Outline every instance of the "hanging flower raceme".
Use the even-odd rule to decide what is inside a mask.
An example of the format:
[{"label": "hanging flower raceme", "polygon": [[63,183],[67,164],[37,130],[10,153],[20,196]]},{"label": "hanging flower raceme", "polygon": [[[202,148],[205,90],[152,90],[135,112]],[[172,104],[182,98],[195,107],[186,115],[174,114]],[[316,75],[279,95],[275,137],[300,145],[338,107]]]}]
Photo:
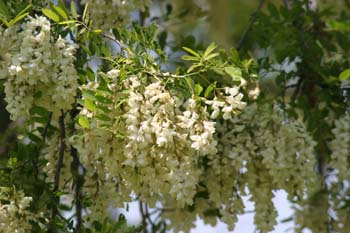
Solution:
[{"label": "hanging flower raceme", "polygon": [[66,110],[71,109],[71,105],[74,101],[78,84],[78,76],[73,63],[75,59],[74,54],[77,47],[74,43],[69,43],[64,39],[60,37],[52,44],[51,27],[49,20],[44,17],[38,17],[34,18],[30,17],[28,22],[24,23],[22,31],[19,33],[17,39],[19,42],[17,49],[10,50],[7,55],[10,59],[8,66],[8,76],[5,88],[7,107],[12,119],[14,120],[20,117],[25,117],[29,116],[29,111],[32,107],[37,106],[45,108],[56,115],[60,115],[60,110]]},{"label": "hanging flower raceme", "polygon": [[300,122],[287,118],[278,107],[267,104],[260,106],[253,104],[246,107],[241,114],[228,120],[220,121],[217,124],[218,155],[209,156],[209,164],[208,171],[204,172],[203,181],[208,186],[209,198],[219,210],[223,220],[233,229],[238,214],[243,213],[244,207],[240,197],[245,195],[246,184],[252,195],[251,200],[256,203],[256,214],[255,221],[257,228],[263,232],[271,231],[276,223],[275,219],[277,213],[271,200],[274,190],[283,189],[289,193],[290,199],[296,195],[300,201],[304,196],[307,188],[315,177],[313,170],[315,159],[314,149],[315,143]]},{"label": "hanging flower raceme", "polygon": [[336,168],[338,176],[340,180],[349,179],[350,171],[349,173],[350,162],[349,164],[350,154],[350,114],[347,114],[340,118],[336,120],[334,124],[336,126],[332,130],[333,136],[334,134],[334,139],[330,143],[330,147],[332,151],[331,158],[331,167]]},{"label": "hanging flower raceme", "polygon": [[8,193],[3,191],[4,187],[0,187],[0,195],[3,199],[5,197],[11,202],[4,204],[0,203],[0,233],[16,232],[17,233],[26,233],[31,231],[32,227],[30,220],[35,222],[38,216],[29,210],[30,205],[32,201],[32,197],[25,196],[23,192],[19,191],[15,192],[11,195]]}]

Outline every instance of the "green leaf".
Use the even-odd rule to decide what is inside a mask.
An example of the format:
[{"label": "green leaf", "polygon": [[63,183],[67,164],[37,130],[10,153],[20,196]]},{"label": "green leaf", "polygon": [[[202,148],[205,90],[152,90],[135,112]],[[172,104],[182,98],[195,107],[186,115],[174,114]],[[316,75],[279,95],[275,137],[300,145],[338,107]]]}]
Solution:
[{"label": "green leaf", "polygon": [[28,133],[28,135],[29,139],[37,143],[40,143],[41,142],[41,138],[36,135],[32,133]]},{"label": "green leaf", "polygon": [[192,78],[186,78],[185,81],[186,79],[186,83],[189,89],[193,91],[194,89],[194,82]]},{"label": "green leaf", "polygon": [[188,61],[197,61],[201,60],[197,57],[186,55],[182,56],[182,59]]},{"label": "green leaf", "polygon": [[215,82],[211,84],[206,88],[204,95],[205,98],[209,98],[215,89],[216,87],[216,82]]},{"label": "green leaf", "polygon": [[59,22],[60,20],[59,14],[58,16],[54,11],[53,11],[49,9],[44,8],[46,9],[42,9],[42,13],[46,16],[51,19],[55,22]]},{"label": "green leaf", "polygon": [[204,60],[210,60],[208,59],[204,59],[207,58],[217,47],[215,43],[211,43],[207,48],[204,53],[203,56]]},{"label": "green leaf", "polygon": [[197,96],[200,96],[201,92],[202,94],[203,88],[200,84],[195,84],[194,87],[194,91]]},{"label": "green leaf", "polygon": [[67,20],[68,20],[69,16],[68,15],[62,8],[58,6],[55,6],[53,7],[55,12],[60,16],[61,16],[62,19]]},{"label": "green leaf", "polygon": [[80,125],[84,128],[89,128],[90,126],[89,119],[85,116],[80,115],[78,121],[79,125]]},{"label": "green leaf", "polygon": [[62,25],[70,24],[77,23],[79,22],[75,20],[68,20],[66,21],[62,21],[57,24]]},{"label": "green leaf", "polygon": [[83,12],[82,21],[86,24],[87,24],[89,20],[88,14],[88,10],[89,4],[87,3],[86,2],[85,7]]},{"label": "green leaf", "polygon": [[200,54],[199,54],[191,49],[186,47],[182,47],[184,50],[190,54],[194,55],[196,57],[200,58],[201,57]]},{"label": "green leaf", "polygon": [[10,20],[8,24],[10,25],[8,26],[11,26],[15,24],[20,21],[28,15],[30,13],[26,12],[28,13],[25,13],[21,15],[17,15],[14,19]]},{"label": "green leaf", "polygon": [[110,99],[100,95],[97,95],[95,96],[97,101],[102,103],[105,104],[110,104],[114,102]]},{"label": "green leaf", "polygon": [[350,69],[348,69],[344,70],[344,71],[340,73],[339,78],[339,80],[343,81],[349,79],[350,79]]},{"label": "green leaf", "polygon": [[191,72],[196,68],[201,66],[201,64],[195,64],[191,66],[190,66],[187,71],[187,73],[190,73]]},{"label": "green leaf", "polygon": [[30,110],[30,114],[34,116],[35,115],[36,115],[44,117],[48,117],[49,113],[47,109],[42,107],[36,106],[32,107]]},{"label": "green leaf", "polygon": [[238,64],[240,63],[240,57],[238,52],[235,48],[231,48],[230,54],[231,52],[231,57],[230,57],[233,63]]},{"label": "green leaf", "polygon": [[94,91],[90,90],[84,90],[86,89],[82,90],[82,94],[84,98],[92,100],[96,100],[95,93]]},{"label": "green leaf", "polygon": [[86,73],[90,81],[95,81],[95,74],[93,70],[88,66],[87,65],[86,72]]},{"label": "green leaf", "polygon": [[0,15],[1,15],[6,18],[9,18],[10,16],[9,11],[6,5],[3,1],[4,0],[0,0]]},{"label": "green leaf", "polygon": [[97,116],[96,114],[96,118],[99,120],[104,121],[111,121],[112,119],[106,115],[104,114],[99,114]]},{"label": "green leaf", "polygon": [[87,98],[85,98],[84,101],[84,107],[90,111],[94,112],[95,110],[96,112],[96,106],[92,100]]},{"label": "green leaf", "polygon": [[203,60],[209,60],[220,55],[220,53],[214,53],[212,54],[211,54],[204,58]]},{"label": "green leaf", "polygon": [[230,66],[224,68],[225,72],[231,76],[234,82],[235,81],[239,81],[241,79],[242,75],[242,73],[240,69],[236,67]]},{"label": "green leaf", "polygon": [[5,18],[1,17],[0,19],[3,24],[7,27],[11,26],[9,24],[9,23]]},{"label": "green leaf", "polygon": [[101,111],[106,113],[110,113],[112,111],[106,107],[101,105],[97,105],[96,108],[97,109]]},{"label": "green leaf", "polygon": [[337,21],[329,21],[328,23],[330,30],[341,31],[349,31],[350,29],[350,24],[349,22]]},{"label": "green leaf", "polygon": [[31,122],[41,123],[42,124],[46,124],[47,122],[47,118],[45,117],[31,117]]},{"label": "green leaf", "polygon": [[24,18],[29,14],[28,10],[32,7],[31,3],[30,5],[28,5],[22,10],[12,19],[8,22],[9,25],[7,26],[11,26],[22,20]]},{"label": "green leaf", "polygon": [[77,11],[76,8],[75,1],[71,1],[70,8],[71,6],[71,13],[74,19],[77,19],[78,17]]}]

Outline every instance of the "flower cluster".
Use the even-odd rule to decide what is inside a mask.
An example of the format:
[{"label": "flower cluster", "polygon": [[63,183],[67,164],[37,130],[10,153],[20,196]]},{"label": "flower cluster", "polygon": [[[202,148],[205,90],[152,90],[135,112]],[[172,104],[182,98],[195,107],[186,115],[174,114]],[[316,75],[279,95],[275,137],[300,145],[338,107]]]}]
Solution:
[{"label": "flower cluster", "polygon": [[11,232],[18,233],[23,233],[30,232],[32,228],[30,221],[35,220],[36,218],[35,214],[28,210],[32,201],[32,197],[25,196],[23,192],[16,192],[10,196],[6,192],[1,191],[0,193],[2,197],[4,195],[11,201],[7,204],[0,204],[0,233],[7,233]]},{"label": "flower cluster", "polygon": [[207,104],[212,106],[213,110],[210,116],[212,119],[216,119],[219,115],[221,111],[223,114],[223,119],[228,120],[226,119],[230,119],[235,115],[237,115],[240,111],[244,109],[246,105],[246,103],[242,101],[243,95],[243,94],[239,92],[239,87],[233,86],[235,87],[226,87],[225,90],[225,94],[221,93],[220,92],[220,97],[216,97],[215,96],[213,100],[207,100],[206,102]]},{"label": "flower cluster", "polygon": [[[314,176],[313,167],[315,161],[313,148],[316,144],[308,134],[303,124],[298,121],[289,119],[277,105],[267,104],[260,106],[256,104],[246,105],[238,87],[219,88],[216,93],[220,98],[208,99],[194,96],[186,100],[175,90],[171,90],[159,79],[152,80],[144,77],[142,73],[122,79],[119,70],[114,69],[103,75],[108,84],[90,83],[83,87],[84,107],[79,114],[90,122],[84,128],[78,127],[80,134],[74,136],[72,144],[78,149],[82,162],[87,168],[87,181],[85,189],[93,192],[90,187],[99,187],[96,192],[104,203],[112,203],[104,193],[117,192],[113,204],[121,206],[123,202],[129,201],[133,193],[141,200],[154,207],[157,200],[165,208],[163,215],[174,229],[189,231],[197,215],[212,225],[216,223],[218,216],[233,229],[238,215],[244,212],[243,198],[248,187],[252,195],[251,199],[256,203],[256,213],[255,221],[260,232],[267,232],[273,229],[277,213],[272,202],[273,191],[283,189],[290,193],[290,198],[297,196],[301,201],[305,196],[305,191]],[[91,212],[100,213],[107,206],[100,203],[99,206],[91,205]],[[216,118],[215,122],[209,118]]]},{"label": "flower cluster", "polygon": [[[196,100],[190,99],[184,103],[172,96],[164,87],[161,82],[152,83],[144,88],[142,93],[135,81],[128,102],[129,110],[125,113],[127,134],[127,144],[125,150],[125,165],[138,168],[139,175],[139,179],[145,186],[149,186],[149,192],[154,193],[169,193],[178,201],[180,206],[187,204],[191,205],[195,194],[199,176],[201,172],[196,166],[199,156],[216,153],[216,143],[213,137],[215,130],[215,123],[208,121],[206,115],[199,112],[200,107],[196,105]],[[179,107],[183,105],[186,110],[182,112]],[[157,179],[159,183],[153,181]],[[134,183],[134,187],[139,186]]]},{"label": "flower cluster", "polygon": [[23,116],[28,116],[30,109],[34,106],[43,107],[57,115],[58,115],[61,109],[66,110],[71,108],[71,104],[73,103],[78,85],[78,76],[73,63],[75,59],[74,54],[77,47],[74,43],[69,43],[64,39],[60,37],[52,44],[51,27],[49,20],[44,17],[30,18],[28,22],[23,24],[22,30],[18,35],[17,40],[19,41],[16,50],[10,50],[8,56],[10,60],[7,65],[8,71],[8,78],[5,84],[6,102],[8,103],[7,108],[13,120]]},{"label": "flower cluster", "polygon": [[130,17],[131,12],[137,9],[144,10],[146,6],[150,5],[151,1],[149,0],[81,0],[81,4],[88,4],[89,10],[90,15],[92,19],[94,25],[99,28],[106,29],[116,28],[118,25],[122,24],[127,23],[127,21]]},{"label": "flower cluster", "polygon": [[[53,135],[47,142],[47,146],[42,149],[41,153],[43,157],[47,162],[43,170],[47,176],[45,181],[48,183],[54,183],[54,179],[56,171],[56,164],[59,159],[60,147],[61,147],[59,137],[58,135]],[[60,177],[60,181],[59,183],[61,190],[67,190],[67,186],[69,188],[72,182],[71,166],[72,158],[69,153],[69,145],[66,144],[66,149],[63,156],[63,163],[61,167]]]},{"label": "flower cluster", "polygon": [[333,136],[334,134],[334,139],[330,143],[330,147],[332,151],[331,158],[331,164],[330,164],[333,168],[337,169],[339,180],[348,180],[350,176],[349,168],[350,166],[349,160],[350,162],[350,114],[348,114],[335,121],[335,126],[332,130]]},{"label": "flower cluster", "polygon": [[18,39],[17,31],[19,30],[19,26],[13,26],[7,29],[2,29],[0,26],[0,49],[1,53],[0,58],[0,78],[3,79],[7,77],[8,75],[8,68],[11,62],[11,54],[16,53],[18,49],[20,46],[20,42]]},{"label": "flower cluster", "polygon": [[291,198],[295,196],[302,199],[307,187],[314,177],[313,167],[315,160],[313,148],[316,144],[308,134],[304,126],[298,121],[287,121],[286,117],[275,107],[269,104],[260,106],[253,104],[246,107],[240,115],[217,124],[218,155],[210,156],[210,166],[204,179],[207,183],[209,198],[220,210],[223,220],[233,229],[238,214],[243,212],[244,207],[241,203],[240,196],[245,195],[246,184],[252,195],[251,199],[256,205],[255,223],[261,232],[267,232],[272,230],[275,223],[276,211],[271,200],[274,190],[283,189],[289,193]]}]

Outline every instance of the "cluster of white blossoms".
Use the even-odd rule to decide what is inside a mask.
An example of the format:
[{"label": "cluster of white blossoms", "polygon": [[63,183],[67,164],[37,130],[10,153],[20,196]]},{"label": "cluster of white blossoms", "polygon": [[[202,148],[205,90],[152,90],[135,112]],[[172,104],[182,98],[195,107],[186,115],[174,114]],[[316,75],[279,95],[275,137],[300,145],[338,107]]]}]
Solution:
[{"label": "cluster of white blossoms", "polygon": [[207,100],[206,102],[207,104],[212,106],[213,110],[210,116],[212,119],[216,119],[219,115],[221,111],[223,115],[224,116],[222,116],[224,120],[230,119],[244,109],[246,105],[246,103],[242,101],[243,97],[243,94],[239,92],[239,87],[226,87],[225,90],[225,94],[221,93],[219,97],[214,97],[214,99],[212,100]]},{"label": "cluster of white blossoms", "polygon": [[350,114],[347,114],[342,117],[334,122],[335,127],[331,130],[335,138],[330,142],[330,148],[332,152],[331,157],[331,162],[330,166],[336,169],[338,176],[340,180],[349,180],[350,174]]},{"label": "cluster of white blossoms", "polygon": [[233,229],[238,214],[243,212],[244,208],[239,196],[245,195],[245,187],[248,187],[256,206],[255,222],[260,232],[270,232],[276,223],[275,218],[277,214],[272,202],[273,190],[283,189],[287,191],[291,200],[295,195],[301,200],[309,184],[315,175],[313,169],[315,162],[314,148],[315,144],[303,125],[297,121],[287,121],[279,109],[269,104],[260,106],[253,104],[246,107],[242,114],[226,121],[218,122],[217,126],[218,154],[210,157],[210,165],[205,178],[209,193],[209,199],[214,202],[219,209],[223,220]]},{"label": "cluster of white blossoms", "polygon": [[[254,104],[246,106],[238,87],[220,88],[215,92],[221,96],[212,100],[194,96],[186,100],[175,90],[169,90],[161,80],[150,80],[141,74],[121,80],[119,70],[113,69],[103,76],[109,80],[107,86],[101,87],[95,82],[87,84],[82,89],[91,93],[82,99],[86,103],[79,114],[89,120],[88,127],[77,127],[80,133],[72,138],[72,143],[79,152],[81,161],[87,169],[85,190],[102,196],[98,206],[92,205],[91,214],[97,216],[110,204],[121,206],[123,202],[130,201],[132,193],[152,207],[158,201],[164,207],[163,216],[170,220],[170,227],[188,232],[197,216],[214,225],[219,217],[233,229],[238,215],[244,213],[244,205],[241,197],[246,195],[247,186],[252,194],[251,198],[256,204],[256,212],[255,222],[260,232],[268,232],[274,228],[277,214],[272,201],[274,190],[283,189],[287,191],[290,199],[297,196],[299,201],[305,199],[305,191],[314,176],[313,167],[315,163],[314,147],[315,143],[307,132],[303,124],[296,120],[290,120],[277,105],[271,104],[260,105]],[[102,108],[104,117],[100,117]],[[113,196],[114,201],[107,196]],[[95,92],[95,97],[90,96]],[[107,101],[102,98],[111,99]]]},{"label": "cluster of white blossoms", "polygon": [[[46,175],[46,183],[54,183],[55,178],[57,161],[59,160],[60,149],[61,145],[59,135],[54,135],[46,141],[46,146],[42,149],[41,154],[46,161],[47,161],[43,170]],[[71,168],[72,158],[69,152],[70,146],[66,141],[66,146],[63,157],[63,161],[60,172],[60,177],[59,188],[62,190],[69,190],[70,187],[73,181],[72,178]]]},{"label": "cluster of white blossoms", "polygon": [[[204,102],[193,98],[183,101],[167,90],[162,82],[158,81],[145,84],[142,77],[132,76],[118,85],[108,84],[109,91],[100,92],[100,86],[96,83],[89,83],[81,89],[101,94],[105,98],[112,99],[113,104],[103,103],[96,101],[93,106],[89,105],[81,110],[80,115],[89,119],[89,128],[78,127],[80,134],[72,137],[72,143],[79,153],[81,162],[86,168],[86,180],[84,190],[99,195],[113,193],[118,195],[108,195],[101,201],[121,207],[123,202],[130,201],[132,192],[137,194],[141,200],[145,201],[153,207],[157,201],[171,198],[177,208],[192,205],[202,170],[198,164],[200,158],[210,154],[214,155],[217,151],[214,137],[215,129],[215,122],[210,121]],[[106,205],[100,204],[98,208],[93,204],[89,218],[93,219],[99,215]],[[104,109],[103,114],[112,120],[108,129],[103,126],[107,122],[99,119],[100,109]],[[118,80],[119,70],[111,70],[105,76],[113,80]],[[127,95],[122,95],[124,89],[128,89]],[[98,189],[95,193],[92,189],[96,188],[97,183]],[[111,186],[105,189],[104,185]],[[84,96],[84,102],[88,100]],[[119,136],[122,132],[123,138]],[[113,95],[109,93],[118,93]]]},{"label": "cluster of white blossoms", "polygon": [[88,4],[89,12],[94,25],[99,28],[103,29],[107,29],[116,28],[116,27],[126,23],[129,18],[130,20],[130,13],[135,10],[139,9],[143,11],[148,6],[151,4],[151,0],[81,0],[81,4]]},{"label": "cluster of white blossoms", "polygon": [[[198,182],[198,178],[201,172],[197,165],[199,157],[204,155],[216,153],[216,142],[213,136],[215,129],[215,123],[209,121],[205,109],[200,112],[201,107],[196,104],[196,100],[190,99],[184,103],[180,100],[172,96],[170,92],[166,90],[161,82],[152,83],[145,87],[139,84],[137,80],[132,80],[132,87],[129,98],[128,103],[129,108],[125,114],[126,124],[127,143],[125,149],[125,155],[126,159],[122,164],[135,168],[138,174],[138,184],[133,184],[134,187],[144,186],[142,192],[143,193],[168,193],[179,202],[179,206],[192,205]],[[180,108],[182,105],[186,110],[182,112]],[[148,190],[144,188],[148,186]]]},{"label": "cluster of white blossoms", "polygon": [[10,196],[5,192],[4,193],[1,189],[0,194],[3,197],[7,197],[10,202],[8,204],[4,204],[0,203],[0,233],[24,233],[31,232],[32,226],[29,221],[36,220],[37,216],[27,209],[29,208],[32,201],[32,198],[24,195],[24,193],[20,191],[15,192],[14,194]]},{"label": "cluster of white blossoms", "polygon": [[0,78],[3,79],[7,77],[8,75],[8,68],[11,61],[11,54],[15,53],[18,49],[20,46],[20,41],[18,40],[18,36],[17,32],[20,28],[17,26],[13,26],[9,28],[4,30],[1,26],[0,29],[0,49],[1,53],[0,58]]},{"label": "cluster of white blossoms", "polygon": [[[98,110],[103,109],[105,115],[111,119],[116,119],[125,113],[112,105],[96,102],[89,109],[83,108],[79,114],[89,119],[89,127],[84,129],[77,125],[78,134],[74,134],[70,139],[70,143],[76,148],[79,153],[79,158],[84,167],[84,180],[83,193],[86,199],[89,200],[89,209],[88,214],[83,217],[88,221],[91,222],[105,218],[109,206],[119,207],[122,208],[125,202],[129,202],[132,200],[130,196],[132,190],[127,183],[122,180],[122,177],[127,177],[132,175],[133,171],[123,169],[124,153],[125,142],[116,136],[116,131],[120,131],[123,127],[123,124],[115,121],[115,125],[110,125],[107,130],[103,125],[107,121],[102,121],[97,118]],[[80,88],[83,90],[87,90],[95,92],[100,86],[96,83],[92,82]],[[121,86],[117,85],[109,85],[110,89],[117,94],[120,90]],[[115,69],[106,74],[107,76],[116,78],[118,74]],[[118,95],[105,95],[105,98],[113,99],[117,101]],[[89,100],[84,97],[84,102]]]},{"label": "cluster of white blossoms", "polygon": [[73,63],[75,59],[74,53],[77,48],[75,44],[69,43],[64,39],[60,37],[54,42],[52,42],[51,27],[49,20],[44,17],[37,17],[35,18],[29,17],[29,21],[23,24],[16,38],[18,42],[15,49],[10,49],[6,55],[8,62],[6,67],[0,67],[8,70],[0,72],[7,74],[7,81],[5,84],[5,99],[8,104],[7,109],[11,115],[11,119],[15,120],[20,117],[25,117],[29,115],[29,110],[34,106],[43,107],[59,116],[61,109],[66,110],[71,109],[71,105],[75,99],[76,91],[78,87],[78,76]]}]

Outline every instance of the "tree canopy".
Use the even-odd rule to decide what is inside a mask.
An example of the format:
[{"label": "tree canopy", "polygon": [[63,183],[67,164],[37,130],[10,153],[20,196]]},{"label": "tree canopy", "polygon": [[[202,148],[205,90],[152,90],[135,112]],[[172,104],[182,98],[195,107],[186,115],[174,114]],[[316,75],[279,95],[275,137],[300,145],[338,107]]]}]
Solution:
[{"label": "tree canopy", "polygon": [[[293,217],[284,221],[294,221],[295,233],[308,229],[314,232],[350,232],[350,56],[350,2],[288,0],[260,1],[115,0],[47,1],[39,0],[0,0],[0,88],[1,95],[0,178],[0,233],[20,232],[166,232],[170,230],[188,232],[194,227],[197,217],[212,225],[222,220],[233,231],[238,215],[244,213],[244,196],[254,202],[254,222],[258,232],[271,232],[276,224],[277,212],[272,200],[277,190],[285,190],[294,210]],[[138,201],[142,218],[141,226],[131,226],[122,214],[113,219],[108,208],[127,208],[131,201]]]}]

